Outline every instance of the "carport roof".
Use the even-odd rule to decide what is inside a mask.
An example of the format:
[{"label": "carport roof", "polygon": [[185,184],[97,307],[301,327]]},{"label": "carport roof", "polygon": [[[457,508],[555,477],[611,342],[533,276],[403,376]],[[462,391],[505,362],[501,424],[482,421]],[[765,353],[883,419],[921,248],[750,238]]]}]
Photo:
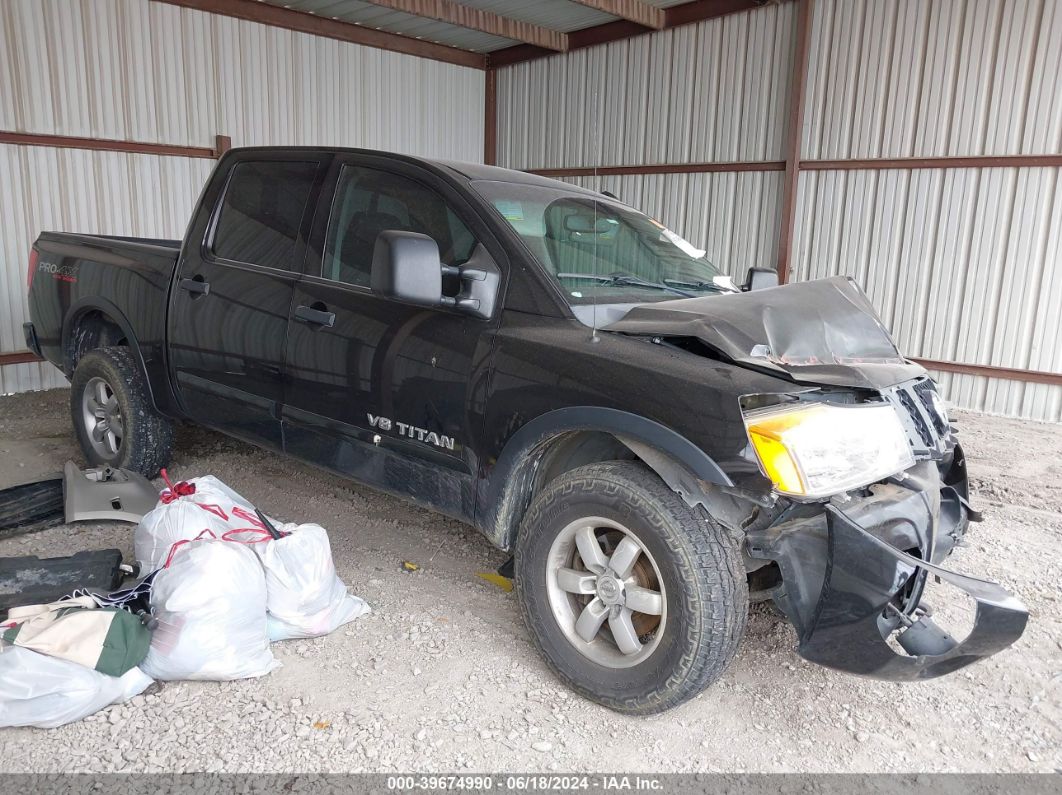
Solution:
[{"label": "carport roof", "polygon": [[346,0],[156,0],[178,5],[440,60],[483,68],[510,64],[746,10],[762,5],[767,0],[531,0]]},{"label": "carport roof", "polygon": [[[534,2],[517,2],[513,0],[462,0],[445,4],[421,0],[410,2],[384,2],[378,5],[360,0],[266,0],[271,3],[314,14],[430,41],[473,52],[486,53],[529,42],[434,19],[427,15],[430,11],[445,8],[452,10],[457,5],[489,12],[497,17],[497,29],[508,27],[500,20],[511,20],[557,33],[564,33],[616,20],[616,17],[568,0],[538,0]],[[390,7],[422,7],[424,17]],[[489,23],[484,27],[496,27]]]}]

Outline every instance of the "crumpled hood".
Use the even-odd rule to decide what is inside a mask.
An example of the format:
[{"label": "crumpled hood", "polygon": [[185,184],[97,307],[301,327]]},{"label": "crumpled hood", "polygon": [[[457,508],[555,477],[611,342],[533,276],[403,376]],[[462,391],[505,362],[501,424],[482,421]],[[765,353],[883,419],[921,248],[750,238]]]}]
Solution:
[{"label": "crumpled hood", "polygon": [[904,359],[864,293],[849,277],[839,277],[791,284],[744,293],[708,296],[641,305],[603,330],[639,335],[695,338],[738,363],[787,374],[792,379],[802,383],[882,389],[924,374],[923,368]]}]

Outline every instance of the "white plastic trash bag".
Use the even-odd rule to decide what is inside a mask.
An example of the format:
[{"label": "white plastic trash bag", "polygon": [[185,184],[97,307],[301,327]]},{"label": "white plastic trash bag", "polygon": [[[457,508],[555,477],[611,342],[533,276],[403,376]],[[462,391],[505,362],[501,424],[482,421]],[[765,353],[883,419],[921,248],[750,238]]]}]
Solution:
[{"label": "white plastic trash bag", "polygon": [[53,728],[82,719],[109,705],[126,701],[144,691],[153,681],[140,669],[134,667],[120,677],[107,676],[80,664],[49,656],[17,646],[0,647],[0,727],[29,726]]},{"label": "white plastic trash bag", "polygon": [[265,531],[229,533],[225,538],[232,540],[254,536],[259,541],[248,544],[258,555],[265,570],[268,618],[268,632],[270,640],[316,637],[329,634],[339,627],[370,611],[369,606],[361,599],[348,593],[335,571],[327,531],[317,524],[284,524],[277,528],[284,537],[274,540]]},{"label": "white plastic trash bag", "polygon": [[270,649],[266,623],[266,586],[263,568],[255,554],[246,545],[217,540],[199,540],[178,544],[167,565],[155,575],[151,595],[152,614],[158,623],[147,656],[141,666],[148,675],[161,680],[227,680],[262,676],[279,666]]},{"label": "white plastic trash bag", "polygon": [[196,538],[207,530],[217,538],[234,529],[248,526],[258,521],[252,503],[213,476],[204,476],[170,485],[162,491],[158,505],[143,517],[134,532],[134,554],[144,574],[163,567],[170,551],[176,543]]},{"label": "white plastic trash bag", "polygon": [[185,497],[191,501],[203,504],[213,504],[225,507],[230,506],[241,506],[253,513],[254,509],[250,501],[212,475],[207,475],[183,481],[195,486],[195,492]]}]

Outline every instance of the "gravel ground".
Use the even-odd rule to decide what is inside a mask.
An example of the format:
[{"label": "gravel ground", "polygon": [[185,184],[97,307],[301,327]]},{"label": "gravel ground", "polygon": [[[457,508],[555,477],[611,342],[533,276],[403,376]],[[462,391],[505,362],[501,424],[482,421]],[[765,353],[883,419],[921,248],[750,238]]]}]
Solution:
[{"label": "gravel ground", "polygon": [[[968,453],[975,502],[987,515],[950,562],[954,568],[1001,582],[1021,596],[1031,611],[1030,627],[1013,649],[949,677],[921,684],[899,685],[858,679],[805,663],[794,653],[794,632],[765,607],[755,607],[737,659],[723,679],[688,705],[649,719],[625,718],[571,694],[549,673],[528,639],[513,596],[476,577],[499,566],[505,558],[470,528],[294,462],[201,429],[181,428],[172,474],[180,478],[213,473],[275,517],[321,523],[330,531],[337,569],[346,583],[372,605],[373,613],[325,638],[274,644],[283,666],[263,679],[224,683],[167,683],[158,691],[57,730],[0,729],[1,772],[212,771],[565,771],[682,772],[1059,771],[1062,767],[1062,427],[961,414],[955,419]],[[65,390],[0,398],[0,487],[57,470],[66,459],[80,460],[69,424]],[[82,523],[0,541],[0,555],[61,555],[88,548],[120,547],[132,556],[130,526]],[[415,575],[399,571],[403,559],[423,564]]]}]

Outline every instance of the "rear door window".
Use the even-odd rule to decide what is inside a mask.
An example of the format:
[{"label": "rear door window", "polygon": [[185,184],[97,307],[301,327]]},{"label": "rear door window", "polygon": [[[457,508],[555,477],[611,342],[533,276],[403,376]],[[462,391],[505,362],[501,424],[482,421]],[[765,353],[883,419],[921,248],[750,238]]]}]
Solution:
[{"label": "rear door window", "polygon": [[318,163],[285,161],[259,162],[240,162],[234,167],[222,197],[212,244],[213,253],[217,258],[284,270],[295,270],[295,245],[313,186]]}]

